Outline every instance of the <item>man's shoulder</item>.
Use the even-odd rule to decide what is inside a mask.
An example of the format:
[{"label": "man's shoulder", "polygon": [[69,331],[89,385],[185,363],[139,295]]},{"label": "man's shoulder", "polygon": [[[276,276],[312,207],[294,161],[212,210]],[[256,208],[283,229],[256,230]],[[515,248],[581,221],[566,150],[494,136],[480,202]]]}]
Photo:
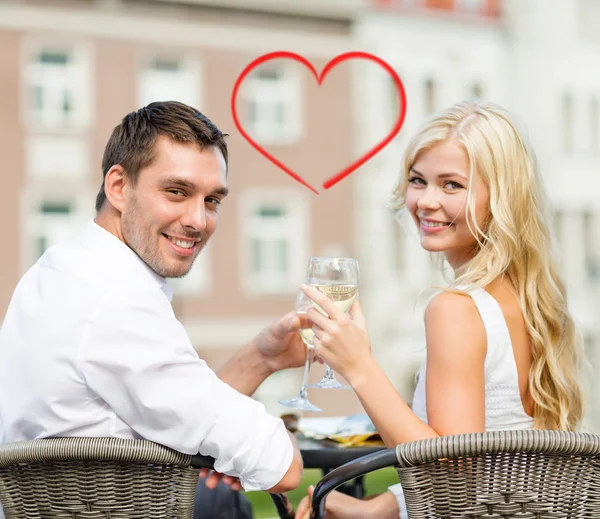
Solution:
[{"label": "man's shoulder", "polygon": [[53,280],[66,286],[79,287],[83,290],[91,290],[101,287],[111,280],[102,273],[102,266],[98,259],[79,243],[72,242],[53,246],[45,251],[38,261],[35,273],[42,282]]},{"label": "man's shoulder", "polygon": [[84,300],[92,301],[98,298],[100,293],[108,287],[98,275],[94,259],[81,247],[73,243],[51,246],[25,273],[19,281],[12,296],[13,300],[21,299],[27,301],[27,306],[40,309],[49,305],[55,307],[80,305]]},{"label": "man's shoulder", "polygon": [[38,275],[44,277],[60,277],[64,282],[79,286],[83,290],[98,290],[105,292],[119,290],[128,291],[135,284],[133,279],[122,269],[118,269],[118,264],[110,258],[99,254],[97,250],[85,247],[80,242],[72,242],[53,246],[47,250],[38,262],[39,269]]},{"label": "man's shoulder", "polygon": [[23,300],[34,301],[38,308],[70,308],[69,315],[73,318],[93,319],[93,316],[113,316],[139,313],[165,317],[170,317],[172,313],[167,295],[163,292],[157,284],[148,283],[145,277],[132,275],[130,266],[120,264],[118,260],[108,255],[103,255],[95,248],[87,248],[80,242],[71,242],[54,246],[48,249],[23,277],[16,288],[13,298]]}]

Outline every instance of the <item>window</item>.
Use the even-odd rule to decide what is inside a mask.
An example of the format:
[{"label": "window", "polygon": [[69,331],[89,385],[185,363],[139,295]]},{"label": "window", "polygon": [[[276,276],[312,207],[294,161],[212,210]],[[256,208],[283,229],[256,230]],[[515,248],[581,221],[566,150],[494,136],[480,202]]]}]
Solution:
[{"label": "window", "polygon": [[593,97],[590,101],[590,129],[591,149],[593,154],[597,155],[600,150],[600,103],[598,97]]},{"label": "window", "polygon": [[563,235],[562,228],[564,221],[564,214],[562,210],[554,210],[553,216],[552,229],[557,242],[556,245],[558,249],[562,248],[563,242]]},{"label": "window", "polygon": [[255,293],[289,293],[297,290],[299,284],[303,281],[306,262],[308,258],[306,233],[308,213],[306,201],[295,191],[288,193],[282,193],[278,196],[274,193],[253,196],[247,194],[246,202],[241,212],[245,257],[245,268],[242,274],[249,290]]},{"label": "window", "polygon": [[585,350],[585,354],[588,360],[591,361],[593,367],[596,371],[598,369],[593,360],[595,357],[597,348],[596,345],[597,340],[595,335],[592,331],[584,330],[583,333],[583,342]]},{"label": "window", "polygon": [[398,272],[403,272],[407,268],[406,261],[406,243],[407,239],[406,220],[404,217],[393,213],[392,215],[393,241],[393,267]]},{"label": "window", "polygon": [[195,108],[199,108],[201,104],[200,94],[199,71],[197,64],[191,60],[169,56],[155,56],[147,62],[140,75],[139,82],[139,106],[145,106],[155,101],[178,101],[189,105]]},{"label": "window", "polygon": [[434,81],[430,78],[424,82],[424,112],[426,116],[433,114],[436,110],[436,85]]},{"label": "window", "polygon": [[562,97],[562,148],[565,153],[570,154],[573,152],[573,136],[574,126],[573,99],[571,93],[564,93]]},{"label": "window", "polygon": [[39,180],[54,183],[60,180],[75,181],[86,179],[90,168],[90,143],[85,134],[33,134],[27,136],[24,142],[25,154],[25,170],[28,178],[35,182]]},{"label": "window", "polygon": [[290,262],[290,243],[286,236],[288,216],[284,206],[277,204],[266,204],[259,207],[255,212],[254,217],[259,227],[263,228],[269,232],[263,233],[256,233],[251,242],[251,272],[259,278],[272,278],[277,279],[274,284],[279,285],[288,273],[288,266]]},{"label": "window", "polygon": [[79,230],[75,224],[74,215],[74,208],[72,203],[64,201],[43,201],[38,205],[36,213],[34,213],[31,223],[30,232],[34,243],[32,249],[33,256],[32,260],[35,261],[50,247],[64,242],[74,238]]},{"label": "window", "polygon": [[191,296],[206,293],[210,288],[210,282],[211,276],[210,267],[211,251],[208,243],[195,260],[193,265],[188,274],[181,278],[172,278],[168,280],[168,284],[172,289],[175,296],[180,295],[184,295]]},{"label": "window", "polygon": [[[389,110],[389,129],[391,130],[394,126],[397,121],[401,106],[400,105],[400,95],[393,79],[389,77],[386,84],[387,84],[389,91],[387,98],[388,102],[386,105],[386,110]],[[402,132],[402,129],[396,136],[396,138],[399,138]],[[405,90],[406,88],[406,84],[404,84]]]},{"label": "window", "polygon": [[75,50],[69,47],[61,47],[43,46],[37,47],[28,54],[24,72],[24,82],[26,90],[25,101],[26,118],[28,123],[36,129],[47,130],[82,130],[89,121],[91,97],[90,93],[89,60],[81,49]]},{"label": "window", "polygon": [[264,65],[245,81],[244,95],[247,111],[247,124],[248,132],[253,139],[264,144],[291,144],[299,140],[302,126],[301,122],[302,112],[299,76],[289,68]]},{"label": "window", "polygon": [[600,279],[600,214],[596,212],[588,211],[583,212],[584,237],[584,241],[586,272],[588,278],[595,279]]}]

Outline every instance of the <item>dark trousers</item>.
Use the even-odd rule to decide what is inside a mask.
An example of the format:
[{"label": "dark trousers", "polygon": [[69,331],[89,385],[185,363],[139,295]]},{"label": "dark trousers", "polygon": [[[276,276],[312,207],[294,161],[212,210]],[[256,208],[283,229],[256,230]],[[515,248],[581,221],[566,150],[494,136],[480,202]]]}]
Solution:
[{"label": "dark trousers", "polygon": [[253,519],[252,509],[250,503],[244,494],[238,491],[234,491],[227,485],[221,483],[214,489],[208,489],[205,485],[205,480],[199,477],[196,489],[195,502],[194,519]]}]

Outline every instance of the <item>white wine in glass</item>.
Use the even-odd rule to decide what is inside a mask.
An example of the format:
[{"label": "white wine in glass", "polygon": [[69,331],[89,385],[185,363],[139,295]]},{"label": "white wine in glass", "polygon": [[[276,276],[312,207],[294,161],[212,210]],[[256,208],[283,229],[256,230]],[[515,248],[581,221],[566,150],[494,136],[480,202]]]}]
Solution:
[{"label": "white wine in glass", "polygon": [[[358,261],[353,258],[342,258],[312,257],[309,261],[306,283],[314,287],[333,301],[336,306],[346,313],[350,311],[358,292],[359,278],[359,272]],[[326,365],[326,371],[321,381],[307,387],[338,389],[351,389],[350,386],[340,384],[331,368]],[[322,313],[328,315],[316,303],[312,302],[313,306]],[[306,333],[307,337],[313,334],[312,329]]]},{"label": "white wine in glass", "polygon": [[[325,295],[332,299],[336,306],[346,313],[349,311],[355,299],[358,289],[358,287],[354,285],[311,285]],[[314,332],[313,332],[312,328],[301,329],[301,337],[304,342],[311,347],[313,347]],[[327,315],[317,304],[311,301],[311,306],[320,311],[323,315]]]}]

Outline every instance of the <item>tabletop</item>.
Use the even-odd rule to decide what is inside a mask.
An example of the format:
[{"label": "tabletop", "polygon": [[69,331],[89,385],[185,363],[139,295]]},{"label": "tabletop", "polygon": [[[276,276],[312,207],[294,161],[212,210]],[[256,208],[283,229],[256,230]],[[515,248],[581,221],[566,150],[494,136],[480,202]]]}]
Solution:
[{"label": "tabletop", "polygon": [[[357,447],[348,447],[332,440],[318,440],[306,438],[300,433],[295,434],[303,460],[305,469],[315,468],[321,469],[324,475],[336,468],[346,463],[354,460],[360,457],[385,449],[384,445]],[[360,499],[365,498],[366,490],[364,483],[364,477],[362,476],[341,486],[336,490]]]},{"label": "tabletop", "polygon": [[316,440],[305,437],[299,433],[295,434],[303,460],[305,468],[318,468],[327,471],[366,455],[385,449],[385,445],[357,447],[348,447],[332,440]]}]

